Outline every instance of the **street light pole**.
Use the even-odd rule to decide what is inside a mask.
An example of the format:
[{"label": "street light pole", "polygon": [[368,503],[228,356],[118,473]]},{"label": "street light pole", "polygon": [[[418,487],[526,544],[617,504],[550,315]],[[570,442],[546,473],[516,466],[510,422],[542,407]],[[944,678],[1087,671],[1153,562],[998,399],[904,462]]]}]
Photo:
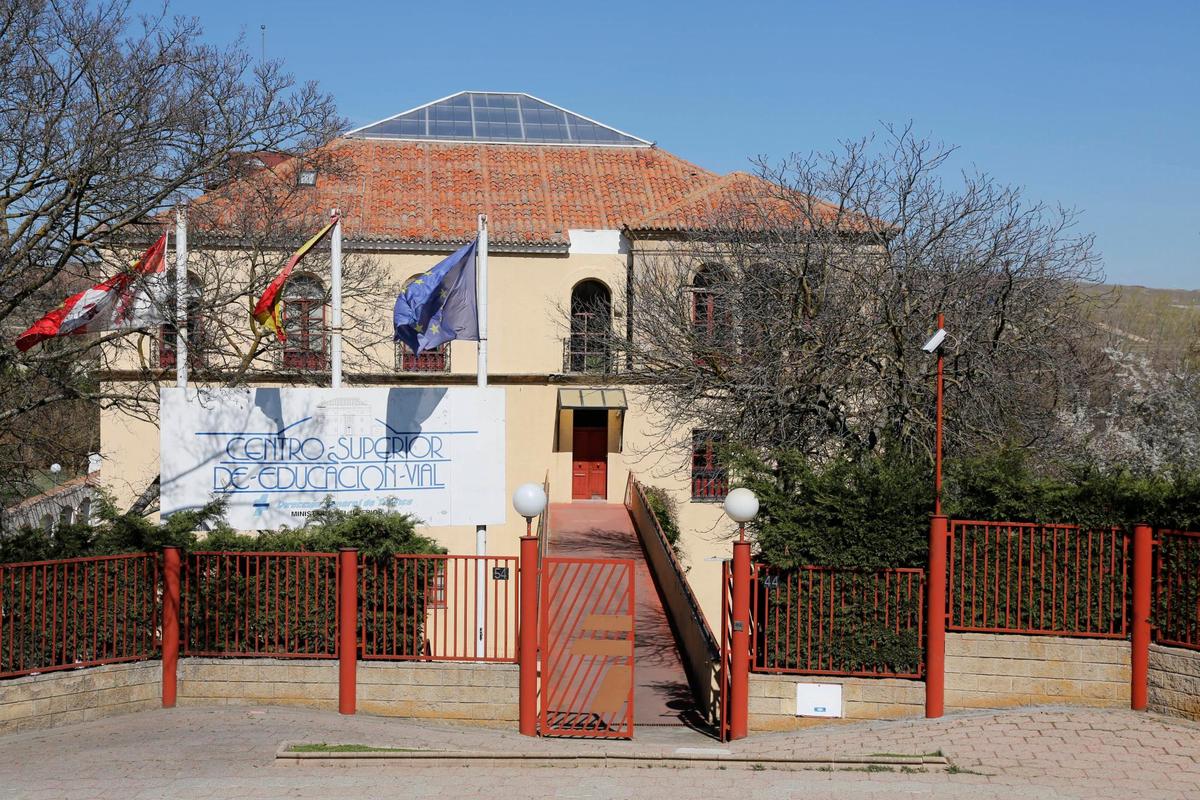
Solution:
[{"label": "street light pole", "polygon": [[[943,397],[943,355],[942,348],[938,346],[937,355],[936,419],[935,429],[935,515],[940,516],[942,512],[941,504],[942,496],[942,465]],[[939,312],[937,322],[937,330],[944,330],[944,315]]]}]

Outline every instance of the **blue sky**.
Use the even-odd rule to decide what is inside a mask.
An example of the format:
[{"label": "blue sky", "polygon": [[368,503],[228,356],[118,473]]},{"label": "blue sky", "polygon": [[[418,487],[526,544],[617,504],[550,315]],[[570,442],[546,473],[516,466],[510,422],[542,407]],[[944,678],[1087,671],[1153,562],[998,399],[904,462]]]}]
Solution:
[{"label": "blue sky", "polygon": [[[270,0],[174,0],[172,11],[200,16],[209,37],[222,42],[243,33],[257,54],[261,24],[267,24],[267,56],[283,59],[298,78],[319,80],[354,124],[363,124],[462,89],[525,91],[644,138],[716,172],[747,168],[750,157],[822,149],[878,129],[880,122],[913,122],[918,130],[960,147],[960,165],[975,165],[1036,198],[1081,210],[1081,228],[1096,233],[1109,281],[1200,290],[1200,2],[982,2],[853,2],[591,2],[309,2]],[[150,0],[135,0],[135,8],[154,8]]]}]

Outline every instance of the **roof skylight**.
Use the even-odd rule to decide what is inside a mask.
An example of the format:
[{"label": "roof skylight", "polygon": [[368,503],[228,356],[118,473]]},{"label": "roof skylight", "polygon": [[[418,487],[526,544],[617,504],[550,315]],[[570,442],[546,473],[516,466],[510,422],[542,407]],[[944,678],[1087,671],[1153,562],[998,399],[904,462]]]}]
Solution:
[{"label": "roof skylight", "polygon": [[651,143],[526,94],[481,92],[462,92],[348,132],[347,137],[502,143],[645,147]]}]

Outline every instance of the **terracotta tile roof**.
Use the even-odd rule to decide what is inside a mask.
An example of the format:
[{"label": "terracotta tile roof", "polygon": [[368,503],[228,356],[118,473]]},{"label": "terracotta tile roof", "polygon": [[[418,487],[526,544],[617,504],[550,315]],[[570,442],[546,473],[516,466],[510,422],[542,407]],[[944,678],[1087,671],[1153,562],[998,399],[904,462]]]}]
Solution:
[{"label": "terracotta tile roof", "polygon": [[[318,175],[315,187],[299,193],[317,214],[337,206],[343,213],[344,234],[349,241],[397,245],[464,242],[474,235],[478,213],[488,213],[490,241],[501,245],[550,246],[568,244],[568,229],[615,229],[682,200],[717,179],[717,175],[655,147],[588,147],[429,142],[341,138],[330,145],[333,154],[351,166],[346,175]],[[236,213],[236,183],[195,202],[216,204],[215,220]],[[273,173],[292,181],[298,162],[290,161],[273,169]]]},{"label": "terracotta tile roof", "polygon": [[743,223],[758,224],[764,222],[790,224],[804,216],[801,209],[811,202],[815,213],[833,220],[839,210],[831,204],[798,194],[793,202],[782,197],[780,187],[751,174],[743,172],[734,172],[710,181],[696,190],[671,204],[659,208],[628,223],[630,230],[653,232],[684,232],[706,230],[722,222],[729,224],[733,219]]}]

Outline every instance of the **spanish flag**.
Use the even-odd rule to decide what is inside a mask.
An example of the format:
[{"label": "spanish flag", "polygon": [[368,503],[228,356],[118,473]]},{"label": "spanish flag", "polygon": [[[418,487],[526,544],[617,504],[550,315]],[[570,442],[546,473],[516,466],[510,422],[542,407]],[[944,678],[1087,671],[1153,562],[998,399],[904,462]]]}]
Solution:
[{"label": "spanish flag", "polygon": [[286,335],[282,321],[283,301],[283,289],[294,268],[336,225],[338,218],[334,217],[328,224],[294,253],[284,267],[268,286],[264,293],[252,310],[252,317],[260,324],[273,331],[279,341],[286,341]]}]

